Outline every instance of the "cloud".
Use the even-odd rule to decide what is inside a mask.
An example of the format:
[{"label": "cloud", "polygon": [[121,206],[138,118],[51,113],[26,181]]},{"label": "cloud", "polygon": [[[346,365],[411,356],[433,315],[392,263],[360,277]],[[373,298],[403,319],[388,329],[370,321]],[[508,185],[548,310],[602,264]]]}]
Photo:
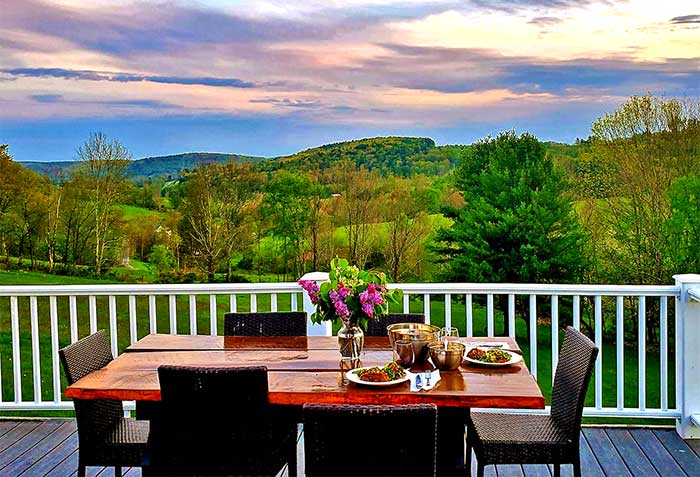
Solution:
[{"label": "cloud", "polygon": [[686,15],[673,17],[670,22],[674,24],[687,24],[700,23],[700,15],[696,14]]},{"label": "cloud", "polygon": [[163,101],[144,99],[105,100],[93,100],[71,99],[66,99],[64,95],[60,94],[36,94],[30,95],[30,99],[38,103],[47,104],[73,104],[100,105],[124,107],[132,107],[152,109],[162,109],[175,107],[177,106]]},{"label": "cloud", "polygon": [[286,107],[293,108],[317,108],[321,107],[321,103],[317,101],[309,100],[301,100],[285,98],[257,98],[249,100],[252,103],[258,103],[269,104]]},{"label": "cloud", "polygon": [[218,87],[247,88],[253,88],[256,84],[235,78],[189,77],[147,75],[113,72],[104,72],[84,70],[74,70],[59,68],[14,68],[12,69],[0,69],[0,72],[11,76],[20,77],[51,78],[97,81],[126,82],[147,82],[186,85],[198,85]]},{"label": "cloud", "polygon": [[493,50],[469,48],[424,47],[384,43],[380,46],[388,50],[388,54],[374,57],[357,66],[353,71],[363,71],[376,83],[420,90],[429,90],[447,93],[460,93],[501,88],[506,88],[518,93],[539,93],[546,92],[561,95],[572,89],[595,89],[625,95],[641,93],[661,87],[665,93],[684,93],[700,91],[700,72],[697,67],[700,57],[695,58],[652,61],[638,61],[628,56],[620,55],[606,59],[545,60],[534,56],[507,56]]},{"label": "cloud", "polygon": [[551,26],[562,22],[562,18],[547,16],[540,17],[536,17],[531,19],[528,23],[531,24],[541,26]]},{"label": "cloud", "polygon": [[515,13],[525,8],[532,9],[566,9],[574,7],[582,7],[588,4],[603,3],[609,3],[604,0],[471,0],[472,4],[480,9],[501,11],[509,13]]}]

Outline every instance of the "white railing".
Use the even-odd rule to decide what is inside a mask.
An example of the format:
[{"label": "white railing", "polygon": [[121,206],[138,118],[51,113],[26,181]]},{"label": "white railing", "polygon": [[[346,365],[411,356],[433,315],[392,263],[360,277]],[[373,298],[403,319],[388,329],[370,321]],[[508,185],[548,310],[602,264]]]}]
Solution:
[{"label": "white railing", "polygon": [[[593,405],[585,408],[585,416],[607,417],[682,418],[683,405],[687,406],[683,384],[685,353],[691,353],[681,335],[688,325],[681,322],[691,300],[683,299],[681,291],[691,280],[679,280],[675,286],[546,285],[443,283],[404,283],[391,285],[403,289],[402,312],[424,312],[426,322],[449,326],[460,325],[462,336],[499,336],[506,327],[510,336],[516,336],[525,352],[529,368],[543,388],[551,385],[552,370],[556,368],[561,332],[567,322],[590,333],[601,350],[596,363],[593,381]],[[303,309],[312,313],[311,304],[296,282],[249,284],[24,286],[0,286],[0,323],[7,318],[2,313],[9,312],[11,335],[3,334],[0,349],[0,410],[71,409],[71,403],[61,399],[61,376],[58,348],[100,328],[107,327],[114,355],[149,332],[217,335],[221,327],[220,318],[225,311],[278,311]],[[646,325],[652,309],[658,320],[658,330],[649,330]],[[331,327],[308,326],[309,334],[328,334]],[[651,332],[658,336],[656,347],[649,350],[647,336]],[[32,399],[23,399],[23,387],[31,390]],[[686,275],[691,278],[700,286],[700,276]],[[647,399],[650,393],[659,396],[651,402]],[[657,385],[646,386],[650,376]],[[633,403],[629,393],[638,395]]]}]

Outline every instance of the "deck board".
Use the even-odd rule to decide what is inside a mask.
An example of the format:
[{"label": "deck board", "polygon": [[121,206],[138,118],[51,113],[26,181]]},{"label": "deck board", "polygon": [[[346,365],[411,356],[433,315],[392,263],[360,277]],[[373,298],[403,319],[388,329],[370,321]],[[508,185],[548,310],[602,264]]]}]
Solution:
[{"label": "deck board", "polygon": [[620,454],[619,454],[603,429],[597,428],[586,429],[585,436],[591,450],[605,475],[627,476],[631,475]]},{"label": "deck board", "polygon": [[658,438],[654,434],[652,430],[648,429],[640,429],[632,435],[649,460],[654,466],[659,474],[663,476],[682,476],[686,475],[670,453],[666,449]]},{"label": "deck board", "polygon": [[622,429],[607,429],[605,432],[610,440],[613,444],[632,474],[633,475],[640,475],[659,476],[654,467],[641,449],[628,430]]},{"label": "deck board", "polygon": [[682,440],[674,430],[654,430],[654,434],[659,440],[687,475],[692,476],[700,476],[700,459],[684,440]]},{"label": "deck board", "polygon": [[[624,429],[584,428],[581,439],[582,476],[629,475],[693,476],[700,475],[700,441],[684,441],[671,429]],[[27,477],[77,477],[78,453],[78,439],[74,419],[18,420],[0,420],[0,477],[10,476]],[[552,477],[552,466],[542,465],[486,466],[485,476],[500,477],[514,476],[535,477]],[[114,475],[113,468],[89,467],[87,475],[94,477],[109,477]],[[299,441],[299,475],[303,475],[303,434]],[[128,477],[141,477],[141,468],[124,468],[124,475]],[[561,476],[572,476],[572,465],[562,465]],[[476,475],[476,464],[473,460],[472,475]]]}]

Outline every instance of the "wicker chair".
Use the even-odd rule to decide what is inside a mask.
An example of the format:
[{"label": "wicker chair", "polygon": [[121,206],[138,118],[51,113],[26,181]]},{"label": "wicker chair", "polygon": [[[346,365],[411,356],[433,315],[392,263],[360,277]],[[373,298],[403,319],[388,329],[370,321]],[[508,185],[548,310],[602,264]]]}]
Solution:
[{"label": "wicker chair", "polygon": [[263,313],[227,313],[224,317],[224,336],[306,336],[306,313],[302,312],[265,312]]},{"label": "wicker chair", "polygon": [[[114,466],[116,475],[121,477],[121,467],[140,466],[146,448],[150,424],[146,421],[138,421],[124,417],[122,401],[94,399],[94,400],[74,399],[79,441],[78,476],[85,476],[87,466]],[[91,372],[103,367],[114,359],[104,330],[101,330],[85,338],[60,350],[59,354],[68,384],[72,384]]]},{"label": "wicker chair", "polygon": [[560,464],[573,464],[575,476],[581,476],[579,444],[582,412],[586,395],[598,349],[588,338],[571,327],[567,327],[564,342],[559,358],[553,385],[550,415],[527,415],[472,412],[467,421],[467,475],[471,475],[471,448],[475,451],[478,466],[477,475],[483,477],[485,464],[554,464],[554,476],[560,476]]},{"label": "wicker chair", "polygon": [[266,367],[220,368],[201,368],[162,365],[158,370],[161,392],[161,411],[151,422],[148,463],[143,468],[143,475],[191,476],[196,475],[275,475],[289,462],[290,475],[296,474],[296,448],[297,426],[285,416],[284,409],[268,404],[268,377]]},{"label": "wicker chair", "polygon": [[433,404],[388,406],[332,405],[308,405],[304,406],[304,430],[305,470],[307,476],[391,476],[434,476],[436,471],[437,407]]},{"label": "wicker chair", "polygon": [[425,323],[425,318],[423,314],[388,314],[377,319],[369,320],[367,329],[366,336],[387,336],[387,326],[398,323]]}]

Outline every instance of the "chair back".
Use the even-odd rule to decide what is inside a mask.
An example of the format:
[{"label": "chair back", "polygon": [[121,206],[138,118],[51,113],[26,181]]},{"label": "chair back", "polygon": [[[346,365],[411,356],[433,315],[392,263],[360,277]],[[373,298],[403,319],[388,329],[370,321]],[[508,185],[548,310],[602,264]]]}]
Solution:
[{"label": "chair back", "polygon": [[307,476],[357,476],[364,475],[387,476],[434,476],[436,471],[437,407],[433,404],[423,404],[388,406],[336,405],[316,405],[306,404],[303,409],[304,423],[305,470]]},{"label": "chair back", "polygon": [[224,317],[224,336],[306,336],[306,324],[307,318],[305,312],[264,312],[262,313],[227,313]]},{"label": "chair back", "polygon": [[[104,330],[100,330],[58,351],[59,356],[69,385],[74,383],[91,372],[101,369],[114,359]],[[89,453],[87,448],[102,441],[101,437],[116,424],[123,415],[123,406],[121,401],[107,400],[93,400],[73,399],[74,404],[80,444],[81,452]]]},{"label": "chair back", "polygon": [[425,318],[423,314],[391,314],[391,313],[376,319],[368,320],[368,324],[366,336],[387,336],[387,326],[398,323],[425,323]]},{"label": "chair back", "polygon": [[[151,422],[149,445],[151,450],[149,471],[156,475],[220,475],[258,475],[277,472],[284,463],[284,449],[281,444],[289,427],[282,429],[275,418],[276,414],[268,403],[268,384],[267,369],[263,367],[231,368],[205,368],[163,365],[158,368],[161,393],[161,404],[160,411]],[[262,452],[266,453],[266,459],[254,459]]]},{"label": "chair back", "polygon": [[599,350],[593,342],[580,332],[569,326],[566,330],[564,342],[560,352],[552,390],[551,416],[554,420],[567,434],[573,442],[578,442],[579,438],[583,408],[595,361]]}]

